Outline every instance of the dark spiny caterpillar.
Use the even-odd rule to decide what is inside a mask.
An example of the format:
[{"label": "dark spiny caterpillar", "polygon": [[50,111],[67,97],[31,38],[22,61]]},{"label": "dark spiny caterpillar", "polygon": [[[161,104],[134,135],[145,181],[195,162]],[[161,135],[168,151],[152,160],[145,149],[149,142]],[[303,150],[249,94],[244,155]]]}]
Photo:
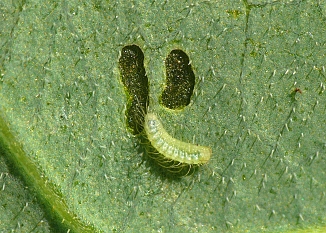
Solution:
[{"label": "dark spiny caterpillar", "polygon": [[166,69],[166,86],[161,96],[161,104],[170,109],[178,109],[182,108],[186,106],[190,103],[190,99],[193,93],[195,82],[195,76],[192,69],[189,59],[186,53],[181,50],[172,50],[168,56],[165,61]]},{"label": "dark spiny caterpillar", "polygon": [[129,45],[122,48],[121,53],[119,60],[119,67],[120,71],[121,79],[126,91],[128,100],[126,113],[127,125],[134,135],[138,134],[143,131],[144,114],[140,113],[146,113],[148,104],[148,100],[149,88],[148,79],[145,71],[144,64],[144,55],[141,49],[136,45]]}]

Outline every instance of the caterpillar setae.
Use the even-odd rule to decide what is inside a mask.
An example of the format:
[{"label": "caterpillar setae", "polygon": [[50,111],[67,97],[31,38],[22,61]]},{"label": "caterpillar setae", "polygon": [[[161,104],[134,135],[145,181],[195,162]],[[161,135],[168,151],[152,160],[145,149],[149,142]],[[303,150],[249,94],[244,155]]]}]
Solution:
[{"label": "caterpillar setae", "polygon": [[152,113],[147,113],[144,122],[144,126],[145,132],[149,140],[154,148],[167,159],[170,160],[179,162],[180,164],[197,165],[203,164],[208,162],[212,155],[212,151],[210,147],[195,145],[189,143],[183,142],[174,138],[167,133],[162,124],[156,115]]}]

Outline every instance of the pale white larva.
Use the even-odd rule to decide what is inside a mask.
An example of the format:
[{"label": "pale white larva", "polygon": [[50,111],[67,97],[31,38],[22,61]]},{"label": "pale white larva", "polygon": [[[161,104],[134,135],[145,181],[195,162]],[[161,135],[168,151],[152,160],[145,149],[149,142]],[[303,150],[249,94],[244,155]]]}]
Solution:
[{"label": "pale white larva", "polygon": [[154,148],[167,159],[170,160],[176,161],[183,164],[196,165],[207,163],[212,155],[212,151],[210,147],[195,145],[189,143],[183,142],[174,138],[167,133],[162,124],[155,114],[151,113],[147,113],[145,117],[144,126],[145,132],[149,140]]}]

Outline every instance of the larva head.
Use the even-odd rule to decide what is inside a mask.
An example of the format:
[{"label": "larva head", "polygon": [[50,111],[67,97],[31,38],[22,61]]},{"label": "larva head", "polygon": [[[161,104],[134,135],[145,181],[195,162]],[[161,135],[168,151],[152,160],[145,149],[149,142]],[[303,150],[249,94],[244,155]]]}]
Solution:
[{"label": "larva head", "polygon": [[212,155],[212,149],[210,147],[206,147],[202,146],[201,151],[201,155],[202,155],[199,159],[199,163],[198,163],[199,165],[207,163],[210,159]]}]

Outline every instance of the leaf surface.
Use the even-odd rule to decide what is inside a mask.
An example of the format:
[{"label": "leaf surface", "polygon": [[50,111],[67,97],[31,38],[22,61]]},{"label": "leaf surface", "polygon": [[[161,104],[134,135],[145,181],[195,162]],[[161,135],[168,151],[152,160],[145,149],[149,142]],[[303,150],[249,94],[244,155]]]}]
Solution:
[{"label": "leaf surface", "polygon": [[[325,230],[326,194],[325,170],[326,134],[325,65],[326,5],[321,1],[243,1],[152,2],[148,1],[117,3],[97,1],[23,1],[19,2],[5,1],[1,2],[0,41],[1,155],[0,195],[1,211],[0,224],[3,232],[51,232],[62,216],[71,217],[64,229],[77,225],[91,225],[96,232],[131,232],[137,228],[145,232],[261,232]],[[155,161],[142,155],[144,147],[136,137],[131,136],[126,127],[124,111],[127,99],[120,79],[118,60],[121,49],[128,44],[136,44],[143,50],[145,67],[150,85],[150,109],[158,115],[169,133],[180,140],[212,147],[213,153],[211,161],[188,176],[178,177],[157,165]],[[196,78],[195,92],[191,99],[191,104],[180,111],[171,111],[162,107],[158,101],[165,84],[165,60],[172,49],[181,49],[189,56]],[[63,210],[53,217],[50,208]],[[50,197],[45,193],[54,190]],[[40,189],[39,181],[46,189]]]}]

